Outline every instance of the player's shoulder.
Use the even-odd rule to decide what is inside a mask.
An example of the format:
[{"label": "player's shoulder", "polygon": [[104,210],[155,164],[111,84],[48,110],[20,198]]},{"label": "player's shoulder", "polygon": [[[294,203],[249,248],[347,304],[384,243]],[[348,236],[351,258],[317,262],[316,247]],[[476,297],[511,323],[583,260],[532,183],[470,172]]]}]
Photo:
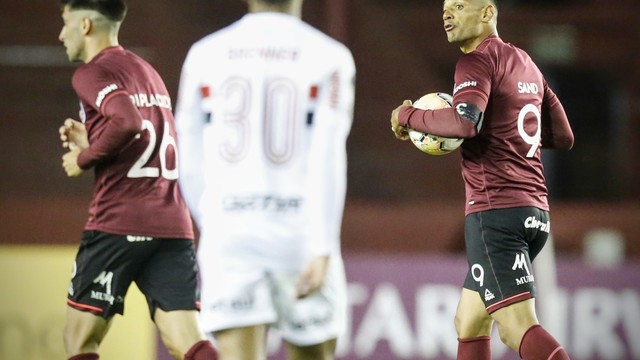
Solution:
[{"label": "player's shoulder", "polygon": [[514,56],[522,58],[530,58],[529,54],[525,50],[510,42],[505,41],[501,38],[496,36],[491,36],[478,46],[476,50],[471,53],[476,56],[488,57],[493,59],[514,57]]},{"label": "player's shoulder", "polygon": [[104,62],[92,62],[84,64],[78,67],[75,71],[72,77],[72,81],[74,84],[85,82],[97,82],[103,79],[107,79],[113,76],[113,71],[111,66]]},{"label": "player's shoulder", "polygon": [[479,67],[492,68],[496,68],[500,66],[499,64],[504,63],[506,59],[510,59],[514,57],[529,58],[528,54],[513,44],[504,41],[499,37],[494,35],[487,38],[480,43],[476,49],[460,57],[457,64],[460,68],[475,68]]}]

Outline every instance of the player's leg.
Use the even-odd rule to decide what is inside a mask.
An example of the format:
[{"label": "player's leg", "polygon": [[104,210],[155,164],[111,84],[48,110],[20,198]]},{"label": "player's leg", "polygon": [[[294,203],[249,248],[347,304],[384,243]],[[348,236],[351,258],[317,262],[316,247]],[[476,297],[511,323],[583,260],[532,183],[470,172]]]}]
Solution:
[{"label": "player's leg", "polygon": [[106,335],[112,323],[112,319],[105,319],[88,312],[81,311],[68,306],[66,317],[66,324],[63,333],[64,344],[67,355],[71,358],[80,359],[98,359],[97,355],[100,344]]},{"label": "player's leg", "polygon": [[85,360],[98,359],[98,352],[99,346],[109,329],[114,314],[122,314],[124,298],[131,281],[131,263],[127,258],[131,252],[126,241],[123,236],[108,234],[96,231],[84,231],[75,261],[71,281],[68,291],[66,323],[63,334],[64,343],[67,354],[74,359],[81,359]]},{"label": "player's leg", "polygon": [[491,278],[491,266],[491,262],[488,257],[483,217],[483,213],[469,214],[465,219],[465,245],[469,266],[469,270],[466,276],[457,309],[454,322],[458,338],[457,360],[464,360],[470,359],[485,360],[491,359],[490,337],[493,321],[486,309],[483,298],[487,298],[486,289],[482,288],[487,282],[487,277]]},{"label": "player's leg", "polygon": [[336,347],[337,339],[331,339],[322,343],[308,346],[298,346],[285,341],[289,360],[333,360]]},{"label": "player's leg", "polygon": [[147,298],[152,316],[163,342],[171,355],[177,360],[188,359],[215,359],[216,353],[212,345],[205,337],[198,324],[198,297],[197,266],[193,241],[184,239],[153,239],[155,245],[147,256],[147,260],[136,278],[136,282],[141,291]]},{"label": "player's leg", "polygon": [[538,321],[535,312],[535,300],[532,298],[501,308],[490,314],[496,321],[502,342],[518,353],[521,340],[525,332],[531,327],[538,324]]},{"label": "player's leg", "polygon": [[476,359],[478,360],[491,359],[490,337],[492,328],[493,320],[486,310],[482,300],[477,291],[463,288],[457,309],[454,322],[458,337],[458,346],[457,359],[461,360],[466,359]]},{"label": "player's leg", "polygon": [[266,359],[266,340],[267,326],[263,324],[261,325],[256,325],[226,329],[217,331],[213,334],[216,340],[216,343],[221,360],[229,359],[240,360],[253,360]]},{"label": "player's leg", "polygon": [[201,311],[199,319],[201,328],[214,339],[220,359],[266,359],[267,328],[278,318],[273,304],[272,281],[265,268],[237,252],[222,252],[214,245],[215,239],[207,238],[208,234],[204,232],[199,243],[198,256],[201,281]]},{"label": "player's leg", "polygon": [[539,359],[550,360],[568,360],[569,358],[566,352],[553,336],[546,331],[543,327],[539,325],[535,313],[535,308],[534,299],[529,299],[524,301],[513,304],[495,311],[492,315],[498,325],[502,341],[520,355],[524,360],[535,360]]},{"label": "player's leg", "polygon": [[481,298],[476,291],[463,288],[461,294],[454,321],[456,330],[459,338],[472,338],[486,336],[490,336],[492,328],[493,320],[486,310]]},{"label": "player's leg", "polygon": [[[546,331],[538,322],[536,314],[534,297],[498,309],[491,314],[496,321],[502,341],[519,354],[524,360],[535,360],[539,359],[550,360],[568,360],[569,358],[566,352],[553,336]],[[526,236],[529,252],[516,259],[511,269],[516,269],[521,265],[525,268],[530,267],[532,262],[542,249],[547,241],[549,229],[549,216],[548,212],[533,208],[523,208],[527,213],[519,218],[527,218],[524,222]],[[531,224],[538,224],[537,227]]]},{"label": "player's leg", "polygon": [[216,359],[216,351],[200,330],[198,323],[198,312],[195,310],[183,310],[165,311],[157,307],[154,313],[154,321],[159,331],[161,339],[170,353],[175,359],[180,360],[184,359],[189,360],[212,360]]}]

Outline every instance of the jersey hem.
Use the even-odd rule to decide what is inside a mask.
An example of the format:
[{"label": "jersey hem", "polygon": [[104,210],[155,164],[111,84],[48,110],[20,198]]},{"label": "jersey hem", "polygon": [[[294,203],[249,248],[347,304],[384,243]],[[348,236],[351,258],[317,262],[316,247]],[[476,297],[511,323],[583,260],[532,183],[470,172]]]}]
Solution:
[{"label": "jersey hem", "polygon": [[543,211],[550,211],[548,204],[544,204],[538,203],[534,204],[530,203],[524,203],[522,204],[514,204],[493,206],[489,206],[489,205],[471,209],[467,207],[465,210],[465,216],[468,215],[484,211],[495,210],[507,209],[523,207],[534,207],[539,209]]},{"label": "jersey hem", "polygon": [[94,226],[88,225],[83,229],[86,231],[98,231],[114,235],[120,235],[124,236],[129,235],[142,236],[146,236],[163,239],[174,239],[181,240],[194,241],[195,237],[193,233],[178,232],[174,233],[141,232],[140,230],[130,230],[114,229],[106,227],[100,226]]}]

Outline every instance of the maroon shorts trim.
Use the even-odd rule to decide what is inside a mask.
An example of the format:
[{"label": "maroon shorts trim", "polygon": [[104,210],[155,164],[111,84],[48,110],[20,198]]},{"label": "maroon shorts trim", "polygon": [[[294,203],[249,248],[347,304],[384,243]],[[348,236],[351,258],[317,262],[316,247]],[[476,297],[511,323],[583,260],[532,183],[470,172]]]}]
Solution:
[{"label": "maroon shorts trim", "polygon": [[513,304],[519,302],[533,298],[532,293],[529,291],[519,294],[506,298],[487,307],[486,309],[488,312],[490,314],[502,308]]},{"label": "maroon shorts trim", "polygon": [[90,312],[97,315],[101,314],[104,311],[101,308],[93,306],[82,304],[75,302],[69,299],[67,299],[68,306],[69,306],[76,309],[81,311]]}]

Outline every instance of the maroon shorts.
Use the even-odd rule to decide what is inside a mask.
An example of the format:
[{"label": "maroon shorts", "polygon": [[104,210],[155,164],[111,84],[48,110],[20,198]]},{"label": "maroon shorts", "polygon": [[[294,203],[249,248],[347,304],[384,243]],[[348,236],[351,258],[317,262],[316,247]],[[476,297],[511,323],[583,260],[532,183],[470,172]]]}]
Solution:
[{"label": "maroon shorts", "polygon": [[469,268],[465,281],[464,287],[478,292],[484,302],[486,309],[490,313],[508,305],[534,297],[536,293],[535,280],[531,263],[546,243],[550,230],[549,213],[534,207],[517,207],[513,208],[484,211],[470,214],[465,218],[465,244]]},{"label": "maroon shorts", "polygon": [[133,281],[146,297],[152,318],[157,307],[165,311],[180,310],[196,310],[199,304],[198,281],[198,271],[193,241],[186,239],[163,239],[139,236],[109,234],[97,231],[84,231],[74,265],[67,301],[69,306],[84,311],[88,311],[105,318],[109,318],[116,314],[123,314],[125,294]]}]

